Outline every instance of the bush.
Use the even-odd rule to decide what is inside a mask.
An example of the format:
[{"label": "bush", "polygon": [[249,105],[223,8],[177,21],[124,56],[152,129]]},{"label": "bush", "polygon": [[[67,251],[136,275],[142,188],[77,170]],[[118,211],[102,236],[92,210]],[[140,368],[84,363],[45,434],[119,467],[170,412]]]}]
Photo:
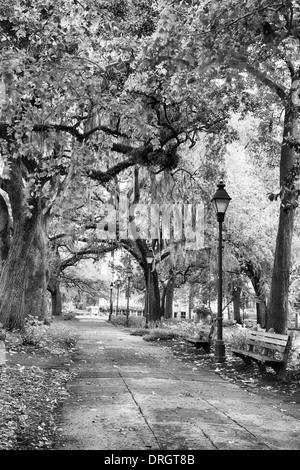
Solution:
[{"label": "bush", "polygon": [[5,342],[8,350],[23,351],[29,348],[35,348],[35,354],[47,354],[49,353],[62,354],[66,351],[74,347],[77,341],[78,337],[77,331],[73,329],[54,324],[46,325],[35,317],[29,316],[25,321],[24,327],[21,331],[17,330],[11,332],[7,332]]},{"label": "bush", "polygon": [[198,318],[202,320],[204,320],[209,316],[213,316],[212,310],[209,308],[204,306],[200,306],[195,308],[194,307],[194,311]]},{"label": "bush", "polygon": [[36,317],[29,315],[24,322],[24,327],[21,332],[21,344],[25,346],[39,346],[40,343],[45,334],[46,330],[44,326],[44,322],[40,320]]},{"label": "bush", "polygon": [[117,326],[127,326],[135,328],[139,327],[143,327],[143,326],[145,322],[145,318],[144,317],[140,317],[130,316],[129,314],[128,321],[128,326],[127,324],[127,316],[122,314],[120,315],[112,315],[111,319],[111,323]]},{"label": "bush", "polygon": [[58,326],[52,325],[54,326],[50,326],[47,332],[47,341],[54,345],[60,346],[66,349],[70,349],[75,346],[78,339],[78,335],[77,331],[66,327]]},{"label": "bush", "polygon": [[129,316],[129,327],[138,328],[143,328],[143,327],[145,323],[145,317],[141,316]]},{"label": "bush", "polygon": [[248,332],[247,328],[245,328],[239,325],[237,325],[237,327],[232,330],[231,333],[229,341],[231,346],[231,347],[239,349],[244,349],[246,345],[246,341],[248,333]]},{"label": "bush", "polygon": [[164,341],[177,340],[182,338],[181,334],[171,329],[161,328],[155,328],[148,333],[142,338],[146,341]]},{"label": "bush", "polygon": [[77,313],[73,311],[66,311],[62,312],[62,319],[66,321],[69,320],[74,320],[75,316],[76,318]]},{"label": "bush", "polygon": [[149,334],[149,329],[147,328],[138,328],[134,330],[130,333],[130,335],[137,336],[143,336],[147,334]]},{"label": "bush", "polygon": [[111,318],[111,323],[117,326],[126,326],[126,321],[127,319],[125,315],[121,314],[122,315],[112,315]]}]

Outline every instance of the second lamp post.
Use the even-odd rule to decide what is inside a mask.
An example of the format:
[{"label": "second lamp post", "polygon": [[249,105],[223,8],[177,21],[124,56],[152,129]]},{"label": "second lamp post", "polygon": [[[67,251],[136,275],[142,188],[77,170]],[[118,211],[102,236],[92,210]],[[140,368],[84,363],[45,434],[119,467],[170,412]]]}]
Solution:
[{"label": "second lamp post", "polygon": [[147,274],[148,278],[147,283],[147,301],[146,318],[146,322],[145,327],[148,328],[149,328],[150,307],[150,294],[151,288],[150,290],[151,284],[151,267],[154,257],[153,252],[150,250],[148,250],[146,255],[147,267]]},{"label": "second lamp post", "polygon": [[116,282],[117,288],[117,292],[116,307],[116,316],[118,315],[118,311],[119,299],[119,293],[121,282],[120,278],[119,280],[118,278]]},{"label": "second lamp post", "polygon": [[130,266],[129,266],[126,272],[127,274],[127,306],[126,323],[128,327],[129,317],[129,308],[130,290],[130,280],[132,276],[132,272]]},{"label": "second lamp post", "polygon": [[110,284],[110,305],[109,320],[110,322],[113,312],[113,302],[112,297],[113,287],[114,285],[112,281]]},{"label": "second lamp post", "polygon": [[223,339],[222,326],[222,244],[223,240],[222,233],[222,224],[224,220],[226,211],[228,206],[231,199],[225,189],[225,183],[221,180],[218,185],[217,184],[218,189],[212,199],[212,203],[216,213],[219,224],[219,237],[218,270],[218,305],[217,328],[217,337],[215,345],[215,353],[214,357],[216,362],[225,362],[225,345]]}]

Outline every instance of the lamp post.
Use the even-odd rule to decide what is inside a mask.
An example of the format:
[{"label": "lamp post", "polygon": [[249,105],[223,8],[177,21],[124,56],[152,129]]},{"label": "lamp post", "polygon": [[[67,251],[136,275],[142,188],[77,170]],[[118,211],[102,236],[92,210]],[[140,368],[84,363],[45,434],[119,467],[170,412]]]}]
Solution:
[{"label": "lamp post", "polygon": [[225,183],[221,180],[217,186],[218,188],[216,192],[211,201],[213,205],[219,224],[219,243],[218,266],[218,305],[217,328],[217,338],[215,346],[215,355],[214,353],[215,362],[225,362],[225,345],[223,340],[222,327],[222,224],[224,220],[226,211],[228,206],[231,199],[225,189]]},{"label": "lamp post", "polygon": [[150,293],[151,273],[151,267],[154,257],[153,252],[150,250],[148,250],[146,256],[147,266],[148,274],[147,272],[148,278],[147,286],[148,288],[147,302],[146,317],[146,321],[145,328],[149,328],[150,305]]},{"label": "lamp post", "polygon": [[113,310],[113,302],[112,298],[113,286],[114,285],[112,281],[110,284],[110,306],[109,321],[110,321],[112,316]]},{"label": "lamp post", "polygon": [[129,266],[126,272],[127,274],[127,283],[128,281],[127,288],[127,308],[126,323],[128,327],[129,315],[129,308],[130,290],[130,281],[132,274],[130,266]]},{"label": "lamp post", "polygon": [[117,279],[116,283],[117,285],[117,293],[116,308],[116,317],[118,314],[118,309],[119,293],[120,283],[121,283],[120,279]]}]

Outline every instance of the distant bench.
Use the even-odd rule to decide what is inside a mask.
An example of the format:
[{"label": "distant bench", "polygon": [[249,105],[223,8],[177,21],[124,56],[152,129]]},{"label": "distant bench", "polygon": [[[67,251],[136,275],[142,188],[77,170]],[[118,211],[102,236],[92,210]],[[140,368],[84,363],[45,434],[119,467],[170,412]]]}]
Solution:
[{"label": "distant bench", "polygon": [[198,338],[186,338],[187,342],[192,344],[197,348],[195,349],[203,348],[206,353],[210,352],[211,341],[214,330],[214,323],[211,325],[207,324],[203,324],[199,326]]},{"label": "distant bench", "polygon": [[232,352],[234,355],[242,358],[246,365],[251,364],[253,361],[257,363],[260,371],[266,370],[266,366],[271,366],[276,373],[278,379],[282,379],[285,377],[288,358],[292,342],[292,332],[287,335],[276,334],[270,331],[269,332],[249,330],[246,338],[245,348],[241,349],[233,348]]}]

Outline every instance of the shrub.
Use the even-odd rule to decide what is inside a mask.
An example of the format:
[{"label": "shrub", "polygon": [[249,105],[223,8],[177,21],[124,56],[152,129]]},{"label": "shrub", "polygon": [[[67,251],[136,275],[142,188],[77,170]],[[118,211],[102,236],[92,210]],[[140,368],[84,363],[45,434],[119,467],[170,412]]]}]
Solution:
[{"label": "shrub", "polygon": [[145,328],[136,328],[138,329],[134,329],[130,334],[130,335],[137,336],[143,336],[147,334],[149,334],[149,329]]},{"label": "shrub", "polygon": [[194,311],[198,318],[203,320],[207,318],[208,316],[212,316],[213,314],[211,309],[207,307],[204,306],[201,306],[194,308]]},{"label": "shrub", "polygon": [[71,328],[53,325],[48,328],[47,334],[47,341],[52,344],[60,346],[67,349],[73,348],[75,346],[78,339],[78,335],[77,331]]},{"label": "shrub", "polygon": [[24,322],[24,326],[21,332],[21,344],[25,346],[38,346],[45,334],[46,330],[45,326],[43,321],[41,321],[36,317],[29,315]]},{"label": "shrub", "polygon": [[229,341],[232,347],[235,348],[241,349],[245,348],[248,331],[247,328],[245,328],[239,325],[237,325],[237,327],[232,330],[231,333]]},{"label": "shrub", "polygon": [[76,312],[72,311],[66,311],[62,312],[62,319],[66,321],[69,320],[74,320],[74,319],[77,314]]},{"label": "shrub", "polygon": [[143,327],[145,323],[145,318],[141,316],[137,317],[138,316],[129,316],[129,327],[138,328],[143,328]]},{"label": "shrub", "polygon": [[126,326],[126,321],[127,319],[125,315],[121,314],[122,315],[112,315],[111,318],[111,323],[117,326]]},{"label": "shrub", "polygon": [[144,327],[143,326],[145,322],[145,318],[143,317],[129,316],[128,319],[128,326],[127,324],[127,316],[123,314],[119,315],[112,315],[111,319],[111,323],[117,326],[127,326],[135,328],[142,327]]},{"label": "shrub", "polygon": [[146,341],[159,341],[159,340],[163,341],[167,341],[181,339],[182,335],[179,333],[171,329],[161,328],[156,328],[151,330],[150,330],[148,334],[147,334],[142,338]]}]

